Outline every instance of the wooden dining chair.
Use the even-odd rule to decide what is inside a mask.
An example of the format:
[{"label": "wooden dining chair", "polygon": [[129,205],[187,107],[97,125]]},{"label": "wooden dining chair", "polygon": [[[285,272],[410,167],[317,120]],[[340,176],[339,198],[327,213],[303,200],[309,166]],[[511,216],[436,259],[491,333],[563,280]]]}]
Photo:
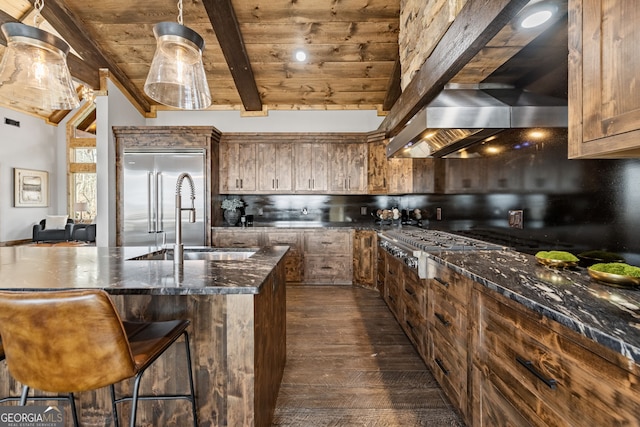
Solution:
[{"label": "wooden dining chair", "polygon": [[[186,320],[177,320],[150,322],[132,322],[122,321],[107,293],[101,290],[72,290],[68,291],[0,291],[0,334],[9,371],[16,380],[23,384],[20,404],[25,406],[30,388],[62,395],[70,402],[74,425],[78,427],[78,417],[75,405],[74,393],[110,386],[115,426],[119,425],[117,404],[124,401],[131,401],[130,426],[135,426],[138,400],[150,400],[185,399],[190,401],[194,427],[198,425],[192,369],[187,328],[190,322]],[[139,392],[140,381],[144,371],[180,337],[184,336],[190,394],[157,395],[141,396]],[[114,385],[127,378],[135,378],[132,395],[116,397]]]}]

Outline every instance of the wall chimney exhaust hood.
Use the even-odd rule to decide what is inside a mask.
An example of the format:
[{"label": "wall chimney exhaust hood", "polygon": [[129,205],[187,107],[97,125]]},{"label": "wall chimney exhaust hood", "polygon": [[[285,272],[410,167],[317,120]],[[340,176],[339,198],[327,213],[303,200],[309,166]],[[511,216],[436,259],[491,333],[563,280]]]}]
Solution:
[{"label": "wall chimney exhaust hood", "polygon": [[481,141],[505,129],[514,128],[549,127],[568,127],[568,114],[567,101],[564,99],[541,95],[502,85],[489,84],[465,85],[454,85],[450,84],[430,103],[417,113],[397,135],[392,138],[386,149],[386,157],[441,157]]}]

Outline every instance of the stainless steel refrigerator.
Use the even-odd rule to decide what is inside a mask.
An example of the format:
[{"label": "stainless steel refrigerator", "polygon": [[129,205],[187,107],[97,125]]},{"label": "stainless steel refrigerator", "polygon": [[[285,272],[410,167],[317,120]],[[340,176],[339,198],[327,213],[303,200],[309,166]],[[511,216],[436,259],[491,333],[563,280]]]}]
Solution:
[{"label": "stainless steel refrigerator", "polygon": [[[195,185],[195,193],[196,223],[188,223],[188,213],[184,212],[184,218],[182,222],[182,236],[184,245],[199,246],[205,245],[206,238],[205,221],[207,217],[206,199],[207,189],[205,170],[205,150],[141,150],[128,149],[124,151],[123,174],[123,228],[122,243],[126,246],[141,246],[171,244],[175,243],[175,199],[177,178],[182,172],[190,173]],[[191,207],[190,187],[186,181],[182,184],[182,207]]]}]

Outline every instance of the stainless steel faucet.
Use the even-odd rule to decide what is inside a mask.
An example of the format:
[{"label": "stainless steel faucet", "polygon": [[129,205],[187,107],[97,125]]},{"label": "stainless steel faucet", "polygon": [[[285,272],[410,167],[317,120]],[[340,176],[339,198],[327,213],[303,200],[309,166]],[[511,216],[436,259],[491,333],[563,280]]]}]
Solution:
[{"label": "stainless steel faucet", "polygon": [[[176,205],[175,216],[175,235],[174,258],[174,266],[183,266],[184,248],[182,241],[182,211],[189,210],[189,222],[194,223],[196,220],[196,212],[194,203],[195,199],[195,187],[192,177],[187,173],[183,173],[178,176],[176,187],[176,195],[175,201]],[[189,183],[191,192],[191,208],[182,208],[182,198],[181,196],[182,186],[185,177]]]}]

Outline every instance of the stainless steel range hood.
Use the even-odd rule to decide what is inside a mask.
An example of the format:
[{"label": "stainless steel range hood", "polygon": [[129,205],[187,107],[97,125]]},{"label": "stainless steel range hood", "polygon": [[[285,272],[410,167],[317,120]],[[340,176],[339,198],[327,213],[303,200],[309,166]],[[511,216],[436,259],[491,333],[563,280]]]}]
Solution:
[{"label": "stainless steel range hood", "polygon": [[429,104],[416,114],[400,133],[394,137],[386,147],[386,157],[440,157],[483,140],[505,129],[514,128],[549,127],[568,127],[568,109],[566,100],[532,93],[510,87],[480,84],[471,86],[449,85]]}]

